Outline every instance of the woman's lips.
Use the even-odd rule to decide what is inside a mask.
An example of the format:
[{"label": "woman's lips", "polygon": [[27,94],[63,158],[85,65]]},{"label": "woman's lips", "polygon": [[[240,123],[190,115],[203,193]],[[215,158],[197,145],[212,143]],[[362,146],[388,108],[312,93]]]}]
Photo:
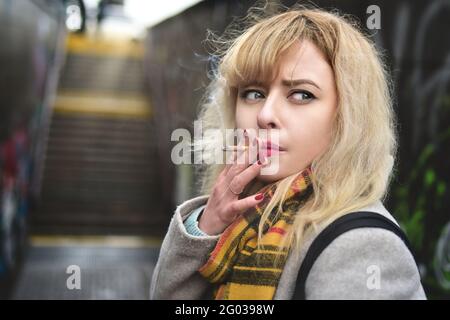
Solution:
[{"label": "woman's lips", "polygon": [[262,157],[263,156],[269,157],[274,154],[278,154],[285,151],[284,148],[283,148],[276,144],[270,141],[268,141],[260,140],[261,144],[259,150],[259,154],[260,152]]}]

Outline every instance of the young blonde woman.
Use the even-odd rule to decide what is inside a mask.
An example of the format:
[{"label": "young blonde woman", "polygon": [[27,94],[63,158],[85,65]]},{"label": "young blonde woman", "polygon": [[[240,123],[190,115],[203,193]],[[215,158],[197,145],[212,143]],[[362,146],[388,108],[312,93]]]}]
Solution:
[{"label": "young blonde woman", "polygon": [[[223,37],[214,40],[218,45],[219,65],[207,92],[200,116],[204,131],[212,128],[245,130],[244,138],[239,141],[241,146],[260,145],[256,158],[245,150],[237,153],[232,164],[210,164],[204,172],[202,196],[187,201],[177,207],[162,245],[151,283],[150,294],[152,299],[292,299],[298,284],[299,270],[311,245],[320,233],[335,220],[355,211],[370,211],[396,222],[383,205],[393,168],[396,146],[394,117],[387,73],[373,43],[362,34],[355,25],[337,14],[321,10],[296,7],[264,17],[255,10],[248,15],[244,32],[230,27]],[[303,285],[306,299],[425,299],[419,273],[412,254],[402,239],[394,233],[382,228],[369,227],[353,229],[343,233],[328,244],[314,262]],[[200,143],[203,150],[212,150],[219,141],[206,135]],[[263,129],[276,134],[277,145],[260,138],[258,132]],[[273,175],[260,173],[276,164]]]}]

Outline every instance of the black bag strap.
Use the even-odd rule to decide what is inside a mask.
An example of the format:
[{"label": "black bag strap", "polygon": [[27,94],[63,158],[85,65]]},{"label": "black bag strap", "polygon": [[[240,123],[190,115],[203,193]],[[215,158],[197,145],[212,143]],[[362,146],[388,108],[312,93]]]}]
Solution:
[{"label": "black bag strap", "polygon": [[305,288],[307,277],[315,261],[326,247],[336,238],[340,235],[352,229],[368,227],[374,228],[381,228],[389,230],[393,232],[402,239],[414,257],[412,248],[405,234],[400,228],[399,226],[389,219],[378,213],[366,211],[359,211],[357,212],[349,213],[337,219],[327,226],[314,240],[309,248],[301,265],[297,279],[294,294],[292,299],[297,300],[304,300],[306,295]]}]

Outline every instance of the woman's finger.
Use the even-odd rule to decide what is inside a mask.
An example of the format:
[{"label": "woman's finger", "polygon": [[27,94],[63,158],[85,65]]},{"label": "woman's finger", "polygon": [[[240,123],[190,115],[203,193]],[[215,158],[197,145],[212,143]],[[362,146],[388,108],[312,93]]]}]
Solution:
[{"label": "woman's finger", "polygon": [[236,160],[227,170],[227,174],[225,179],[229,184],[234,177],[235,176],[244,170],[249,166],[248,158],[248,138],[247,136],[246,138],[244,133],[244,139],[243,139],[239,142],[238,147],[243,147],[243,149],[239,149],[236,153]]},{"label": "woman's finger", "polygon": [[259,203],[264,199],[264,197],[263,193],[259,193],[259,194],[254,195],[235,201],[230,204],[230,210],[236,215],[235,217],[243,213],[249,209],[255,206]]},{"label": "woman's finger", "polygon": [[243,137],[239,142],[237,148],[238,148],[237,155],[236,164],[240,165],[244,165],[249,163],[248,161],[249,143],[249,139],[248,134],[246,130],[245,129],[243,133]]},{"label": "woman's finger", "polygon": [[226,177],[231,167],[236,163],[238,147],[236,146],[226,146],[225,148],[224,146],[225,158],[225,164],[224,168],[222,172],[223,172],[224,177]]},{"label": "woman's finger", "polygon": [[259,160],[248,167],[233,178],[230,182],[229,187],[233,190],[244,190],[248,183],[250,183],[253,179],[259,175],[260,171],[263,166],[268,164],[268,160],[266,157],[263,161]]}]

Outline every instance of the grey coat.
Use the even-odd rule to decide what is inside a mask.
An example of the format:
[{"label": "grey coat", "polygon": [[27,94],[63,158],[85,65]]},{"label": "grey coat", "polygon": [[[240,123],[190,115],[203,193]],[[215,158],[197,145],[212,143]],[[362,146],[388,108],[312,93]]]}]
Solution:
[{"label": "grey coat", "polygon": [[[417,268],[412,255],[401,239],[390,231],[377,228],[361,228],[348,231],[337,238],[324,250],[313,265],[306,282],[306,299],[426,299]],[[177,207],[162,244],[157,264],[154,270],[150,287],[150,299],[206,299],[211,289],[211,284],[196,271],[206,262],[208,255],[214,248],[220,236],[193,236],[187,233],[183,223],[192,211],[207,202],[209,196],[203,195],[186,201]],[[306,253],[315,236],[306,239],[297,259],[290,255],[285,265],[275,294],[274,299],[291,299],[294,289],[299,268]],[[371,205],[361,209],[382,214],[395,222],[395,220],[379,200]],[[373,277],[379,275],[377,283]]]}]

